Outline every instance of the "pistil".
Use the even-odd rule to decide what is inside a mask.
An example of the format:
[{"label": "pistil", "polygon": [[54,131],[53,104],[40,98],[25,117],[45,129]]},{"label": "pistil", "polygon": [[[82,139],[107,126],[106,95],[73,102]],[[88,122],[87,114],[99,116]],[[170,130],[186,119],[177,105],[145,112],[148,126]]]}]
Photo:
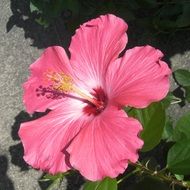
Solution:
[{"label": "pistil", "polygon": [[103,105],[103,103],[97,100],[96,99],[89,96],[84,93],[77,87],[73,85],[72,87],[72,91],[79,95],[81,97],[93,104],[98,108],[101,108]]},{"label": "pistil", "polygon": [[74,83],[72,79],[69,75],[67,75],[64,73],[63,73],[50,72],[46,73],[46,78],[50,81],[52,82],[53,89],[58,91],[61,92],[68,94],[69,92],[73,92],[79,95],[83,99],[88,101],[94,105],[98,108],[101,109],[103,105],[103,102],[96,100],[98,99],[93,98],[81,91],[78,87],[74,85]]}]

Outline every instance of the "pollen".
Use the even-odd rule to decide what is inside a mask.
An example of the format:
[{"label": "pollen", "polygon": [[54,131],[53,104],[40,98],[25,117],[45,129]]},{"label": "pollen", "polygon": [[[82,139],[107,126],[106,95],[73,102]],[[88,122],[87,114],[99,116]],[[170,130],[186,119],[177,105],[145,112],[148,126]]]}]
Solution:
[{"label": "pollen", "polygon": [[47,73],[46,74],[46,79],[47,77],[48,81],[51,81],[52,83],[52,88],[55,90],[66,93],[71,92],[73,89],[73,81],[71,77],[62,72],[58,73],[59,72],[49,72]]},{"label": "pollen", "polygon": [[[88,94],[84,93],[81,89],[74,85],[73,79],[68,75],[62,72],[59,72],[49,71],[45,73],[45,79],[49,81],[47,82],[51,82],[51,88],[54,92],[53,92],[54,94],[60,93],[68,94],[70,93],[74,93],[78,95],[79,97],[84,99],[96,106],[98,109],[102,109],[102,102],[99,101]],[[49,90],[47,91],[46,88],[44,92],[43,90],[42,96],[46,92],[49,92]],[[40,87],[37,91],[41,89]],[[57,92],[55,93],[55,90]]]}]

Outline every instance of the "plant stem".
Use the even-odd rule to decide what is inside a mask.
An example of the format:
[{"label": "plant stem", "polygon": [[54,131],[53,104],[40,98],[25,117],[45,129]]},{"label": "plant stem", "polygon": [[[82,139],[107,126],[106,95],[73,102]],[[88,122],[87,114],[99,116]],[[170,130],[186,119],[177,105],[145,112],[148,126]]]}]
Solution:
[{"label": "plant stem", "polygon": [[140,171],[140,173],[144,173],[157,178],[160,180],[170,183],[172,185],[178,185],[182,187],[189,188],[190,188],[190,184],[189,184],[184,181],[180,181],[176,179],[172,176],[167,175],[162,172],[168,169],[166,168],[165,168],[159,171],[155,171],[150,169],[144,165],[143,165],[139,162],[137,163],[131,163],[129,164],[133,165],[136,169],[134,170],[135,172],[138,167],[138,171]]}]

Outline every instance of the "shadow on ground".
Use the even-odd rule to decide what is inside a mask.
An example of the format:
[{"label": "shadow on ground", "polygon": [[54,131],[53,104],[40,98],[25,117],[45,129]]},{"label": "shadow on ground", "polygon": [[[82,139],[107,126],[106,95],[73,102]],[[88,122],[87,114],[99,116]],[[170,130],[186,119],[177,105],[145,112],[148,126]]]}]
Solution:
[{"label": "shadow on ground", "polygon": [[[13,140],[15,140],[15,141],[20,139],[18,135],[18,133],[21,123],[33,120],[45,115],[46,114],[49,112],[41,113],[36,113],[31,116],[27,113],[23,111],[22,111],[15,117],[15,121],[12,127],[12,130],[11,135]],[[19,167],[20,167],[21,171],[25,171],[29,169],[29,167],[23,159],[23,153],[24,155],[23,148],[23,147],[21,143],[19,143],[15,145],[9,147],[9,151],[11,156],[11,162],[15,165]]]},{"label": "shadow on ground", "polygon": [[[36,15],[30,12],[30,0],[10,0],[11,12],[12,10],[12,15],[9,19],[6,26],[7,32],[8,32],[15,26],[23,29],[25,33],[25,38],[31,38],[33,41],[33,46],[40,48],[45,48],[49,46],[56,45],[60,45],[66,47],[68,47],[71,37],[71,33],[66,30],[66,26],[64,21],[62,17],[58,18],[55,22],[45,29],[41,26],[35,22]],[[136,46],[149,44],[162,50],[166,56],[167,62],[171,56],[177,53],[181,54],[186,51],[190,49],[190,38],[189,31],[180,31],[167,34],[162,33],[158,35],[158,32],[154,31],[150,31],[146,26],[140,25],[139,26],[138,21],[133,21],[128,23],[129,27],[128,31],[129,39],[129,43],[126,48],[130,48]]]},{"label": "shadow on ground", "polygon": [[36,16],[36,15],[31,13],[29,8],[30,4],[29,0],[11,0],[10,2],[11,12],[12,10],[12,15],[7,22],[6,29],[8,33],[13,27],[14,26],[16,26],[23,29],[25,33],[25,38],[31,38],[33,41],[32,46],[34,46],[40,48],[45,48],[49,46],[56,45],[67,46],[69,39],[68,35],[65,31],[65,26],[63,20],[60,19],[54,22],[54,24],[47,28],[46,29],[35,22]]},{"label": "shadow on ground", "polygon": [[[22,111],[15,117],[15,121],[12,127],[12,131],[11,133],[12,139],[16,141],[20,139],[18,135],[18,133],[21,123],[37,119],[47,114],[49,111],[44,112],[46,113],[36,113],[32,115],[32,116],[25,112],[26,111]],[[24,160],[23,157],[24,154],[22,142],[17,144],[9,147],[9,151],[11,156],[11,163],[19,167],[21,171],[25,171],[30,169],[30,168]],[[84,182],[83,177],[78,173],[76,173],[72,174],[74,175],[66,176],[67,182],[67,189],[65,190],[78,190]],[[46,190],[51,183],[52,182],[47,181],[45,182],[39,181],[39,184],[42,190]],[[2,157],[2,166],[3,164],[2,172],[4,173],[6,173],[7,165],[8,164],[7,161],[6,157]],[[9,184],[8,183],[8,177],[7,180],[4,180],[6,184],[3,185]],[[0,157],[0,166],[1,164],[1,155]],[[42,179],[44,175],[45,174],[43,174],[40,179]],[[7,190],[12,190],[10,185],[9,189]],[[0,186],[1,184],[1,177],[0,179]],[[0,177],[1,175],[1,169],[0,171]],[[5,175],[4,175],[5,177],[7,176]],[[10,183],[11,184],[11,180]]]},{"label": "shadow on ground", "polygon": [[14,190],[13,182],[10,180],[6,173],[7,173],[8,165],[8,160],[6,156],[2,155],[0,155],[0,190]]},{"label": "shadow on ground", "polygon": [[[45,48],[49,46],[56,45],[60,45],[66,48],[66,52],[71,38],[71,32],[66,31],[66,26],[64,21],[62,17],[59,18],[52,24],[46,29],[42,26],[35,22],[36,15],[30,12],[30,0],[10,0],[11,9],[13,14],[12,15],[7,23],[7,33],[11,30],[14,25],[23,29],[25,33],[25,38],[31,38],[33,41],[33,46],[40,48]],[[129,26],[128,31],[129,41],[127,45],[126,49],[132,48],[136,46],[142,46],[148,44],[153,46],[161,50],[164,54],[164,62],[165,60],[172,69],[172,66],[170,61],[170,57],[176,54],[182,54],[186,51],[190,49],[190,34],[188,30],[168,33],[167,34],[163,33],[158,34],[158,32],[154,31],[150,31],[148,28],[138,24],[138,21],[134,22],[128,23]],[[183,100],[184,97],[180,88],[176,88],[174,92],[175,96],[180,98]],[[185,105],[183,101],[179,106],[183,107]]]},{"label": "shadow on ground", "polygon": [[84,178],[78,173],[73,174],[75,175],[66,176],[67,180],[67,189],[65,190],[79,190],[81,186],[82,186],[84,182]]}]

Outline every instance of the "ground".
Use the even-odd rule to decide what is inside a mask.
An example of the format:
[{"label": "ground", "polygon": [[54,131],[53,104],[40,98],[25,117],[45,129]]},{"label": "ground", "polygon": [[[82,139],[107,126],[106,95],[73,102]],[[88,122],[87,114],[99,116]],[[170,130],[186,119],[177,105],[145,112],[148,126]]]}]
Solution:
[{"label": "ground", "polygon": [[[32,118],[24,110],[22,99],[22,83],[27,79],[29,66],[33,61],[39,57],[43,49],[51,45],[58,44],[67,47],[71,38],[71,36],[65,29],[63,24],[58,24],[53,26],[46,30],[41,27],[32,21],[31,17],[32,17],[28,10],[26,1],[22,0],[0,0],[0,6],[1,8],[0,15],[0,85],[1,89],[0,94],[0,174],[0,190],[40,190],[44,188],[38,183],[38,179],[42,176],[42,173],[31,168],[22,160],[23,153],[23,149],[17,134],[21,122],[29,120]],[[144,30],[140,31],[129,26],[129,47],[150,43],[160,49],[165,53],[167,62],[171,65],[174,70],[178,68],[186,68],[190,69],[190,37],[187,32],[180,32],[171,36],[150,37]],[[189,104],[181,108],[177,105],[171,108],[169,112],[177,116],[180,115],[185,111],[189,109]],[[75,180],[68,179],[69,182],[65,180],[61,189],[77,189]],[[174,82],[172,79],[172,89],[176,87]],[[69,187],[65,187],[70,183]]]}]

